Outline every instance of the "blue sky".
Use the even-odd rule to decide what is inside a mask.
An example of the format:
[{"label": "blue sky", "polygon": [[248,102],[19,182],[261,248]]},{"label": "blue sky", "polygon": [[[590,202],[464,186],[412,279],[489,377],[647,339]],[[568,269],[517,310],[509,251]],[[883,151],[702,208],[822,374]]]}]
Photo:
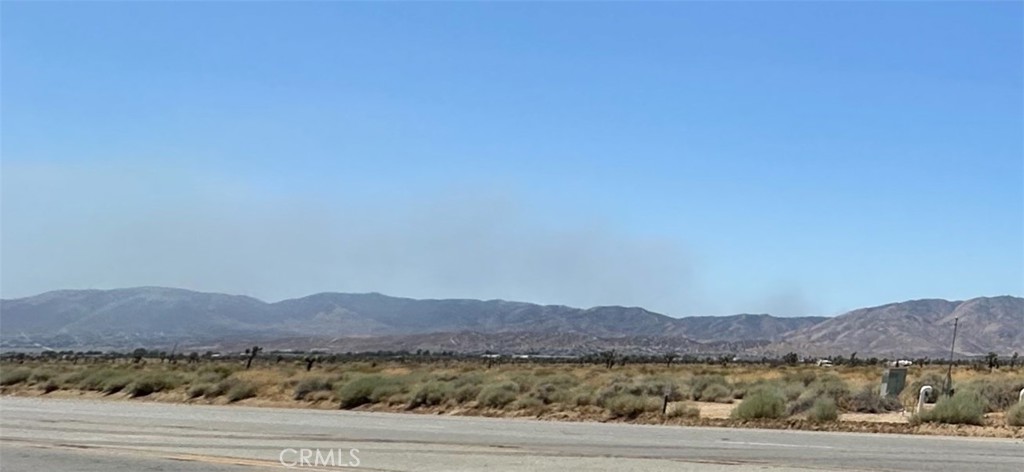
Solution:
[{"label": "blue sky", "polygon": [[1024,293],[1024,7],[1020,2],[740,3],[184,3],[4,3],[2,7],[2,295],[9,299],[54,289],[162,285],[246,294],[273,300],[322,291],[376,291],[403,296],[497,298],[575,305],[639,305],[672,315],[766,312],[783,315],[823,314],[913,298],[950,298]]}]

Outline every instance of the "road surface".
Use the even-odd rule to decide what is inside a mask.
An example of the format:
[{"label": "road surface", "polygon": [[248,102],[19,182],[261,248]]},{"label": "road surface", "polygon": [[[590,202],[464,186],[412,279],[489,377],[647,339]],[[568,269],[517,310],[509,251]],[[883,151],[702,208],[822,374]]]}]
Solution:
[{"label": "road surface", "polygon": [[[974,471],[1024,472],[1024,441],[1018,440],[634,425],[589,423],[565,423],[528,420],[226,406],[202,406],[133,401],[103,401],[5,397],[0,398],[0,468],[5,472],[34,471],[237,471],[294,470],[466,471],[725,471],[836,471],[863,470],[951,472]],[[304,463],[299,454],[308,454]]]}]

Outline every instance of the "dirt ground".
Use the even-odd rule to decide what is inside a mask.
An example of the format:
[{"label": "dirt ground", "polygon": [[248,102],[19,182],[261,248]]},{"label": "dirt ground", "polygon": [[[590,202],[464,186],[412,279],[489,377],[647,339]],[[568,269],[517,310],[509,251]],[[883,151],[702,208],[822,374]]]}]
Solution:
[{"label": "dirt ground", "polygon": [[738,400],[734,403],[730,404],[706,402],[679,402],[682,403],[688,403],[696,407],[700,410],[700,415],[702,418],[721,419],[729,418],[731,412],[742,400]]}]

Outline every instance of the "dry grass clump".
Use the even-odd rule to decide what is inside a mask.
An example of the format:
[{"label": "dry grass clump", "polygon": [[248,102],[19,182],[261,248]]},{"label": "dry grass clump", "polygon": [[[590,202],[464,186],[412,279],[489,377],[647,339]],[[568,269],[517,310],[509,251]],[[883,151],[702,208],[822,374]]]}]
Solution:
[{"label": "dry grass clump", "polygon": [[694,377],[689,381],[690,395],[690,399],[696,401],[701,401],[731,403],[732,399],[732,391],[726,378],[720,374],[702,374]]},{"label": "dry grass clump", "polygon": [[789,401],[786,406],[787,415],[794,415],[810,411],[817,407],[822,414],[830,407],[824,405],[831,405],[831,409],[838,411],[838,405],[847,405],[850,400],[850,389],[842,379],[832,374],[827,374],[810,382],[795,400]]},{"label": "dry grass clump", "polygon": [[676,405],[668,409],[665,415],[669,418],[700,419],[700,409],[690,404],[682,404],[680,405]]},{"label": "dry grass clump", "polygon": [[132,398],[147,396],[153,393],[174,389],[179,386],[183,381],[182,377],[174,373],[173,372],[152,372],[146,373],[134,380],[126,386],[126,390]]},{"label": "dry grass clump", "polygon": [[453,396],[454,390],[450,382],[439,380],[431,380],[419,386],[412,394],[407,405],[407,409],[414,409],[420,407],[427,407],[440,405],[444,403]]},{"label": "dry grass clump", "polygon": [[973,379],[956,387],[957,391],[971,392],[980,399],[986,412],[1005,411],[1019,402],[1019,393],[1024,387],[1024,377],[1013,379]]},{"label": "dry grass clump", "polygon": [[809,421],[819,423],[837,421],[839,416],[837,405],[833,399],[826,397],[818,397],[808,413],[807,418]]},{"label": "dry grass clump", "polygon": [[32,372],[30,369],[22,368],[5,368],[0,371],[0,386],[12,386],[27,381],[30,377]]},{"label": "dry grass clump", "polygon": [[124,377],[126,372],[123,369],[111,368],[83,372],[81,376],[72,377],[67,379],[68,383],[73,383],[78,389],[92,391],[103,391],[105,386],[113,382],[117,376]]},{"label": "dry grass clump", "polygon": [[511,380],[502,382],[485,385],[481,390],[477,398],[477,402],[481,406],[493,408],[502,408],[516,400],[519,392],[519,385]]},{"label": "dry grass clump", "polygon": [[785,399],[779,390],[771,388],[760,388],[749,393],[741,403],[737,407],[733,409],[731,416],[736,419],[750,420],[753,419],[775,419],[785,417]]},{"label": "dry grass clump", "polygon": [[294,388],[292,398],[295,400],[307,400],[311,399],[313,393],[317,392],[330,391],[333,389],[333,385],[330,379],[322,377],[311,377],[299,381]]},{"label": "dry grass clump", "polygon": [[1007,425],[1012,426],[1024,426],[1024,403],[1018,403],[1007,410],[1005,418]]},{"label": "dry grass clump", "polygon": [[255,397],[257,393],[257,387],[253,383],[242,380],[238,380],[232,384],[225,394],[226,399],[230,402],[236,402],[245,399]]},{"label": "dry grass clump", "polygon": [[949,424],[959,424],[982,425],[985,411],[985,400],[975,392],[969,391],[961,391],[956,393],[951,397],[944,397],[939,400],[932,409],[922,411],[912,417],[912,422],[917,423],[925,422]]},{"label": "dry grass clump", "polygon": [[547,411],[547,406],[540,400],[534,397],[526,396],[528,397],[521,397],[515,400],[509,407],[513,410],[526,412],[530,414],[539,414]]},{"label": "dry grass clump", "polygon": [[607,409],[610,414],[613,418],[634,419],[644,413],[651,412],[659,412],[661,407],[661,401],[657,398],[644,395],[635,395],[627,393],[619,393],[601,399],[598,405]]},{"label": "dry grass clump", "polygon": [[[121,391],[133,383],[134,376],[126,373],[122,373],[111,376],[102,383],[101,388],[102,391],[107,394],[113,394]],[[165,387],[160,389],[166,389]]]},{"label": "dry grass clump", "polygon": [[341,408],[346,409],[354,408],[366,404],[372,404],[381,402],[397,394],[403,393],[405,389],[402,383],[398,378],[375,374],[359,376],[338,386],[335,394],[339,400]]}]

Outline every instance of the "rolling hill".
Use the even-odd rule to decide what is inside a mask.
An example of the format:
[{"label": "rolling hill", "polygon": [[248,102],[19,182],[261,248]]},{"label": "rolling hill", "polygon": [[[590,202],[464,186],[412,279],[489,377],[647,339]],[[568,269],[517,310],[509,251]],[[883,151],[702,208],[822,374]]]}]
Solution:
[{"label": "rolling hill", "polygon": [[0,342],[4,348],[101,349],[165,346],[222,346],[257,341],[280,347],[306,348],[314,346],[340,350],[370,350],[412,347],[469,351],[504,350],[563,353],[596,350],[604,346],[646,352],[742,351],[747,346],[756,346],[759,352],[847,353],[857,351],[862,355],[940,355],[947,347],[952,318],[959,317],[963,324],[957,350],[967,355],[1024,350],[1024,299],[1013,297],[978,298],[966,301],[918,300],[856,310],[834,318],[814,317],[787,318],[752,314],[674,318],[637,307],[604,306],[587,309],[496,300],[420,300],[375,294],[322,293],[268,304],[252,297],[155,287],[107,290],[61,290],[25,298],[0,300]]},{"label": "rolling hill", "polygon": [[956,347],[957,352],[966,355],[983,355],[991,351],[1004,353],[1024,351],[1024,298],[1002,296],[977,298],[961,302],[932,299],[911,301],[855,310],[799,331],[788,337],[780,344],[780,348],[811,353],[868,353],[881,356],[893,356],[913,354],[921,356],[948,356],[954,319],[959,319]]}]

